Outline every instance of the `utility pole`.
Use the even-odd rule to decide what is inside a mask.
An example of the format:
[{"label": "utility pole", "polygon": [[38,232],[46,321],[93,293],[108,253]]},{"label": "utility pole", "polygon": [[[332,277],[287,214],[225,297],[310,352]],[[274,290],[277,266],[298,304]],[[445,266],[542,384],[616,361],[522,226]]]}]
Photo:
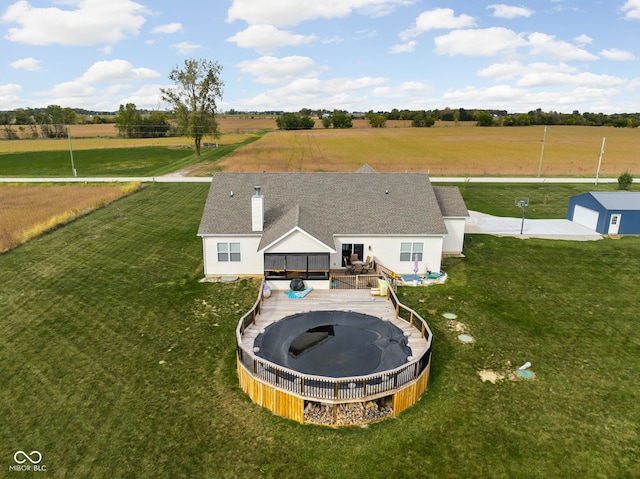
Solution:
[{"label": "utility pole", "polygon": [[545,124],[542,142],[540,158],[539,162],[538,175],[536,176],[540,177],[541,175],[541,171],[543,158],[545,142],[547,130],[547,126]]},{"label": "utility pole", "polygon": [[74,177],[77,177],[77,172],[74,165],[74,161],[73,156],[71,139],[70,128],[71,127],[67,126],[68,138],[70,155],[72,167],[72,172]]},{"label": "utility pole", "polygon": [[605,150],[605,145],[606,137],[603,137],[603,138],[599,159],[596,174],[595,181],[595,185],[598,185],[599,174],[603,155]]}]

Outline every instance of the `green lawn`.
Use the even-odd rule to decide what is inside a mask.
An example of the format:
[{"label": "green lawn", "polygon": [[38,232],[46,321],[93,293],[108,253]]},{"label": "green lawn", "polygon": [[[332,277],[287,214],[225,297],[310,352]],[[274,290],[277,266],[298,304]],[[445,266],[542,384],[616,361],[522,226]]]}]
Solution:
[{"label": "green lawn", "polygon": [[[529,199],[529,205],[526,211],[527,218],[548,219],[566,218],[570,197],[588,192],[601,191],[618,191],[618,183],[601,183],[597,186],[592,183],[574,184],[569,183],[561,184],[554,183],[548,184],[524,183],[520,184],[510,183],[482,183],[467,182],[452,184],[460,189],[468,209],[498,216],[511,217],[520,217],[522,213],[521,208],[515,206],[515,197],[525,197]],[[629,191],[640,191],[640,185],[634,183]],[[434,183],[436,187],[440,183]]]},{"label": "green lawn", "polygon": [[[168,169],[173,170],[173,164],[185,158],[193,156],[192,150],[155,146],[151,147],[119,148],[84,150],[73,151],[74,164],[79,176],[85,177],[126,176],[153,176]],[[11,177],[33,176],[38,177],[66,177],[73,176],[69,151],[46,151],[38,152],[13,153],[0,155],[0,176]]]},{"label": "green lawn", "polygon": [[[400,289],[400,298],[424,315],[434,332],[433,366],[428,389],[416,405],[399,416],[365,428],[333,429],[301,425],[278,417],[255,405],[240,391],[235,372],[235,327],[240,316],[254,303],[257,283],[245,280],[231,284],[198,282],[202,275],[201,243],[196,232],[209,185],[157,183],[0,257],[0,459],[5,472],[17,450],[41,452],[48,477],[251,478],[462,478],[596,478],[639,477],[640,448],[640,335],[636,323],[640,238],[583,242],[525,240],[475,235],[467,237],[464,259],[449,259],[443,264],[451,279],[442,286]],[[483,368],[506,374],[529,360],[537,379],[482,382],[477,372]],[[458,342],[442,313],[454,312],[477,342],[470,345]]]},{"label": "green lawn", "polygon": [[[203,148],[199,158],[194,155],[192,149],[158,146],[123,148],[110,148],[73,151],[73,162],[79,177],[96,177],[143,176],[147,177],[164,175],[203,162],[212,164],[239,148],[258,140],[266,132],[257,132],[237,143],[222,145],[218,148]],[[24,152],[0,154],[0,177],[71,177],[73,174],[70,151],[53,151]]]}]

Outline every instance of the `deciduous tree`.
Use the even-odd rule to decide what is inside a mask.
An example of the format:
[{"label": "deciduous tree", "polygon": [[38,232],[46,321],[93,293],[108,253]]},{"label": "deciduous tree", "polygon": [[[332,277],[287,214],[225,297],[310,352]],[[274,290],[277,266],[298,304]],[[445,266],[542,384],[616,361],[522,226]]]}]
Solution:
[{"label": "deciduous tree", "polygon": [[141,115],[137,110],[136,104],[129,103],[128,104],[119,106],[118,114],[114,118],[116,127],[118,130],[120,136],[130,138],[137,137],[142,121]]},{"label": "deciduous tree", "polygon": [[224,82],[219,78],[223,68],[219,63],[203,59],[198,60],[186,59],[181,70],[178,65],[170,72],[169,79],[174,82],[175,87],[161,89],[162,99],[172,105],[175,118],[182,133],[194,139],[195,155],[200,157],[200,151],[202,138],[208,135],[219,137],[218,125],[216,120],[217,108],[217,100],[222,98]]},{"label": "deciduous tree", "polygon": [[302,116],[297,113],[286,113],[276,118],[276,123],[279,129],[287,130],[302,129],[313,129],[315,122],[310,116]]}]

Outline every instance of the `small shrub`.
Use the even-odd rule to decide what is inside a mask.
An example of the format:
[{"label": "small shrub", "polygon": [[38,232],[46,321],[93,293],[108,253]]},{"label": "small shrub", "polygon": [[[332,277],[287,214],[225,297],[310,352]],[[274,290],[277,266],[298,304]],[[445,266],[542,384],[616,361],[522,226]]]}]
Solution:
[{"label": "small shrub", "polygon": [[625,171],[625,172],[621,174],[618,178],[619,189],[622,190],[628,190],[633,182],[633,177],[629,171]]}]

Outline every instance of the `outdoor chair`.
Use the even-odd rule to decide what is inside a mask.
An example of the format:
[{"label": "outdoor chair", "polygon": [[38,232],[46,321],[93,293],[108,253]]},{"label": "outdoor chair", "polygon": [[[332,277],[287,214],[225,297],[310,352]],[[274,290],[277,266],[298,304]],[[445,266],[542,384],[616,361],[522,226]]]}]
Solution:
[{"label": "outdoor chair", "polygon": [[363,273],[364,267],[362,263],[358,263],[354,265],[354,268],[353,273],[355,274],[359,274]]},{"label": "outdoor chair", "polygon": [[354,267],[351,263],[350,265],[349,258],[346,256],[344,256],[343,259],[345,268],[349,274],[353,274]]},{"label": "outdoor chair", "polygon": [[365,273],[369,273],[370,272],[375,271],[375,266],[374,261],[369,258],[369,260],[364,264],[363,269]]}]

